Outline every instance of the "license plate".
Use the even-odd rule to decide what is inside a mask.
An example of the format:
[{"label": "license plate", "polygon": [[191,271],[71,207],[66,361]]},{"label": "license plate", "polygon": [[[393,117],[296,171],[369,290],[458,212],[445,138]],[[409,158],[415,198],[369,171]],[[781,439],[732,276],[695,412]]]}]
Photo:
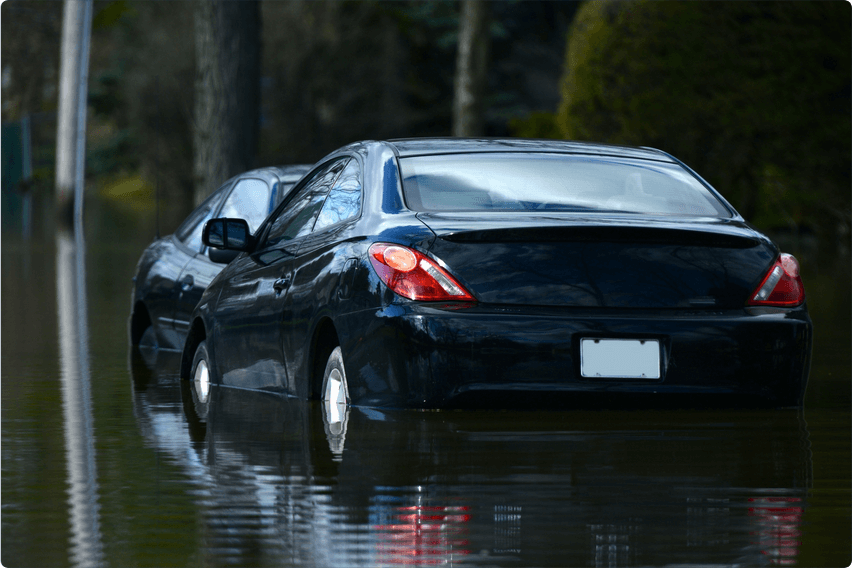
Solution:
[{"label": "license plate", "polygon": [[617,378],[660,379],[660,349],[658,340],[598,339],[581,339],[581,376],[592,378]]}]

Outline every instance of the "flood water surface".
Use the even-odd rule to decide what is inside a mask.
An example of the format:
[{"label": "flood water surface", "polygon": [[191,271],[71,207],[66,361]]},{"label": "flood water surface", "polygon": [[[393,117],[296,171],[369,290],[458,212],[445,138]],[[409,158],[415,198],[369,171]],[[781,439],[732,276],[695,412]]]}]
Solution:
[{"label": "flood water surface", "polygon": [[405,565],[494,566],[761,566],[765,565],[842,566],[850,565],[850,478],[849,305],[818,306],[819,299],[849,296],[834,278],[819,273],[809,291],[816,332],[813,368],[804,410],[635,408],[601,409],[399,411],[353,408],[337,423],[327,424],[318,404],[236,389],[213,388],[205,401],[177,376],[179,353],[129,347],[126,334],[131,278],[145,238],[110,239],[51,234],[26,239],[4,234],[2,257],[2,562],[4,566],[382,566]]}]

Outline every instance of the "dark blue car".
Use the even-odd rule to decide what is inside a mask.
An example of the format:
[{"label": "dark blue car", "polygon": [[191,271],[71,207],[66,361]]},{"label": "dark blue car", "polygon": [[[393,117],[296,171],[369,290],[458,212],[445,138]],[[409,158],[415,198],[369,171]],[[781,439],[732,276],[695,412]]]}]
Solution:
[{"label": "dark blue car", "polygon": [[622,393],[637,395],[731,395],[783,406],[801,405],[809,369],[812,333],[797,261],[748,224],[721,195],[685,165],[663,151],[558,141],[431,139],[353,143],[325,157],[256,231],[243,221],[224,218],[209,221],[202,237],[209,246],[241,253],[210,284],[193,313],[181,363],[181,376],[194,379],[204,393],[210,384],[275,391],[298,397],[323,399],[332,417],[344,404],[427,408],[559,394]]},{"label": "dark blue car", "polygon": [[228,180],[191,213],[173,234],[157,240],[148,246],[139,260],[134,278],[130,324],[130,338],[133,345],[143,341],[167,348],[181,349],[184,344],[191,314],[207,285],[236,254],[209,248],[202,243],[201,235],[205,222],[216,216],[223,216],[246,219],[250,229],[257,229],[272,209],[282,201],[300,178],[310,169],[311,165],[293,165],[282,167],[270,167],[249,171]]}]

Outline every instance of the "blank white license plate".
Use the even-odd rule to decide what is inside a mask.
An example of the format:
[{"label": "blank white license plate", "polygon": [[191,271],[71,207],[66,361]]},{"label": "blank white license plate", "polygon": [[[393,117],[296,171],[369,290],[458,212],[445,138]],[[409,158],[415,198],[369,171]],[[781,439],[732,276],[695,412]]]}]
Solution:
[{"label": "blank white license plate", "polygon": [[586,377],[617,378],[660,379],[660,349],[658,340],[597,339],[581,339],[581,376]]}]

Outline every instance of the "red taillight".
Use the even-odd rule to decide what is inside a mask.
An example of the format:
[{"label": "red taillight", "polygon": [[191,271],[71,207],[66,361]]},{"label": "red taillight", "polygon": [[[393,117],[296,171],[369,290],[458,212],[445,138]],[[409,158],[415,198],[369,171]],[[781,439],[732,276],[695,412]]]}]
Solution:
[{"label": "red taillight", "polygon": [[768,272],[760,284],[750,297],[748,305],[759,306],[769,306],[790,307],[799,305],[804,302],[805,297],[803,284],[799,272],[799,265],[796,259],[791,255],[782,253]]},{"label": "red taillight", "polygon": [[460,283],[432,260],[415,250],[397,244],[375,243],[368,249],[371,263],[381,280],[394,292],[409,299],[423,301],[473,301],[473,297]]}]

